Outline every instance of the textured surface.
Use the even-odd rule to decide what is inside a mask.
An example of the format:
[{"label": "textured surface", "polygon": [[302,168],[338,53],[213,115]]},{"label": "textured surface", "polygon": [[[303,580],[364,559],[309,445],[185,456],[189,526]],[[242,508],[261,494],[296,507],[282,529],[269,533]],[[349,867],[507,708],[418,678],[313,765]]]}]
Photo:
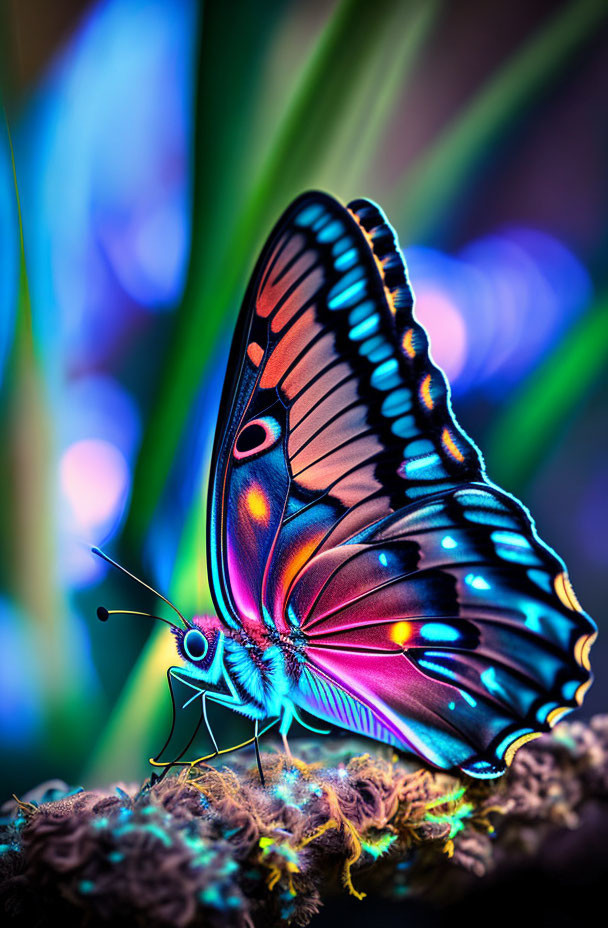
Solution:
[{"label": "textured surface", "polygon": [[325,899],[334,900],[338,893],[369,897],[365,905],[380,905],[380,895],[406,905],[405,896],[427,898],[437,906],[461,900],[506,868],[534,859],[549,842],[561,847],[570,867],[583,852],[582,826],[605,815],[608,796],[608,717],[602,716],[589,725],[562,723],[549,735],[521,749],[505,778],[487,783],[435,773],[392,758],[389,750],[361,753],[369,744],[351,741],[318,742],[297,747],[301,760],[290,760],[278,752],[263,755],[268,787],[262,790],[252,767],[237,757],[230,767],[194,769],[189,776],[170,777],[150,788],[120,786],[98,791],[70,791],[61,783],[46,784],[18,802],[6,803],[1,856],[1,900],[13,923],[34,924],[96,925],[108,920],[154,926],[307,924]]}]

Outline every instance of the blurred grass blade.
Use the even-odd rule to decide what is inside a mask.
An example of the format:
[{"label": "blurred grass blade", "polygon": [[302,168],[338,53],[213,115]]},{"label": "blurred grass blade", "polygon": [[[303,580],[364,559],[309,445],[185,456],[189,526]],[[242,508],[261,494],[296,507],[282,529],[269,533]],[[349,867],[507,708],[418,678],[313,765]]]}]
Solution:
[{"label": "blurred grass blade", "polygon": [[22,216],[14,154],[9,126],[6,120],[12,167],[19,231],[19,282],[14,339],[7,365],[6,387],[3,392],[2,415],[4,419],[5,453],[2,458],[4,498],[2,531],[11,535],[2,537],[2,563],[7,572],[5,585],[23,609],[24,620],[30,624],[32,648],[31,672],[37,674],[44,717],[48,751],[53,756],[61,756],[70,742],[73,749],[77,730],[84,728],[90,720],[82,710],[83,701],[92,712],[92,695],[87,693],[80,662],[73,660],[75,651],[70,630],[69,610],[57,586],[55,572],[52,490],[52,438],[49,427],[50,418],[45,399],[45,387],[33,335],[32,312],[26,264]]},{"label": "blurred grass blade", "polygon": [[580,404],[599,376],[605,371],[608,360],[608,297],[605,297],[573,330],[568,333],[553,353],[533,375],[491,430],[487,442],[487,460],[490,477],[509,490],[516,492],[524,485],[541,461],[568,417]]},{"label": "blurred grass blade", "polygon": [[[403,18],[411,6],[397,0],[383,0],[373,5],[364,0],[342,0],[323,32],[299,82],[298,89],[279,126],[260,173],[240,202],[231,224],[231,208],[222,216],[223,232],[213,225],[212,218],[221,216],[222,206],[208,190],[216,181],[212,175],[200,187],[197,175],[210,167],[205,158],[199,163],[202,145],[213,144],[213,129],[205,110],[210,91],[203,62],[199,79],[198,98],[199,118],[205,121],[207,140],[197,131],[198,143],[193,221],[195,230],[191,260],[191,272],[182,310],[179,314],[158,400],[145,436],[135,475],[133,496],[125,535],[132,544],[140,545],[165,484],[188,413],[202,375],[221,334],[232,324],[234,313],[240,301],[240,291],[260,243],[286,203],[308,186],[330,181],[323,172],[329,153],[343,130],[345,116],[360,104],[358,95],[378,45],[388,53],[393,40],[401,49],[402,33],[395,42],[395,16]],[[240,167],[231,154],[231,165],[236,177],[248,176],[245,127],[241,127]],[[251,80],[239,61],[232,61],[246,87]],[[219,234],[223,249],[210,241]],[[215,36],[219,45],[233,37]],[[336,189],[340,188],[340,170],[336,170]],[[201,58],[205,56],[205,22]]]},{"label": "blurred grass blade", "polygon": [[569,57],[594,36],[600,22],[608,20],[608,6],[593,0],[572,0],[564,6],[505,64],[439,139],[408,172],[401,188],[395,195],[395,223],[403,241],[423,241],[437,222],[448,212],[455,198],[462,195],[464,185],[483,157],[511,122],[533,103]]}]

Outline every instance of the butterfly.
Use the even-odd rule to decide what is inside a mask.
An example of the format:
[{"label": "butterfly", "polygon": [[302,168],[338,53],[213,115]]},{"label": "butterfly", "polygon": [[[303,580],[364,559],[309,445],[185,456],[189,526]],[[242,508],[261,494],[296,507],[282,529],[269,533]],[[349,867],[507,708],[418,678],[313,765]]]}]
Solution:
[{"label": "butterfly", "polygon": [[575,597],[562,560],[540,540],[525,506],[488,480],[480,451],[455,421],[446,378],[430,358],[428,336],[414,315],[414,298],[395,233],[379,206],[362,198],[344,206],[325,193],[309,192],[296,199],[276,224],[260,256],[241,309],[229,357],[211,463],[207,539],[208,575],[217,616],[182,617],[174,630],[180,665],[169,669],[169,682],[186,688],[184,707],[197,702],[208,727],[207,701],[217,702],[255,720],[255,747],[262,723],[274,717],[284,738],[302,709],[325,722],[416,754],[435,768],[460,770],[476,778],[502,775],[518,748],[580,704],[591,682],[589,651],[597,631]]}]

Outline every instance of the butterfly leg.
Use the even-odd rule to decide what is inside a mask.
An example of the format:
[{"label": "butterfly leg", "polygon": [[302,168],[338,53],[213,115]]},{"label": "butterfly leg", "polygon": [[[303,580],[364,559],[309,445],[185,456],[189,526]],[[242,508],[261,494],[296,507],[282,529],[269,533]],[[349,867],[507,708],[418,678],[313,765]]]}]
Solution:
[{"label": "butterfly leg", "polygon": [[215,755],[218,755],[220,753],[219,748],[207,716],[207,708],[206,703],[207,691],[204,691],[202,695],[202,709],[205,725],[215,750]]},{"label": "butterfly leg", "polygon": [[261,759],[259,747],[259,720],[256,718],[254,728],[254,743],[255,747],[256,759],[257,764],[261,783],[262,787],[265,787],[265,779]]},{"label": "butterfly leg", "polygon": [[279,731],[283,744],[286,756],[289,760],[293,760],[287,737],[290,728],[295,715],[295,710],[292,703],[288,701],[284,701],[282,708],[283,710],[280,724]]}]

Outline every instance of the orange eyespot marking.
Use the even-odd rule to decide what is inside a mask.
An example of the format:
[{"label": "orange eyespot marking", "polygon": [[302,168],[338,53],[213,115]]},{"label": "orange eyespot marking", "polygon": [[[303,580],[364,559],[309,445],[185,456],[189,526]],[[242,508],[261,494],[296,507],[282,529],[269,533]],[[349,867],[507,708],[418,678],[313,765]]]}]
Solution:
[{"label": "orange eyespot marking", "polygon": [[577,641],[575,645],[574,652],[575,659],[580,666],[587,670],[591,669],[590,665],[589,654],[591,648],[597,636],[597,632],[590,635],[581,636]]},{"label": "orange eyespot marking", "polygon": [[578,706],[582,705],[585,696],[593,681],[591,678],[580,685],[576,691],[575,696],[575,700]]},{"label": "orange eyespot marking", "polygon": [[391,640],[400,645],[403,646],[411,636],[412,632],[412,628],[411,623],[404,621],[399,621],[392,626],[390,633]]},{"label": "orange eyespot marking", "polygon": [[302,568],[311,558],[314,552],[325,536],[324,531],[315,535],[308,541],[295,548],[293,553],[286,565],[282,580],[282,586],[285,591],[289,590],[292,582]]},{"label": "orange eyespot marking", "polygon": [[263,351],[260,345],[254,342],[253,342],[248,345],[247,354],[249,358],[256,368],[258,367],[263,357]]},{"label": "orange eyespot marking", "polygon": [[402,346],[406,354],[412,359],[415,357],[416,352],[413,343],[414,330],[410,327],[404,334],[402,342]]},{"label": "orange eyespot marking", "polygon": [[444,428],[442,435],[442,442],[446,450],[451,454],[453,458],[462,463],[464,460],[464,456],[456,444],[450,432],[447,428]]},{"label": "orange eyespot marking", "polygon": [[427,374],[421,383],[420,388],[420,395],[424,403],[429,410],[433,409],[433,401],[430,390],[431,382],[431,375]]},{"label": "orange eyespot marking", "polygon": [[573,710],[569,707],[557,707],[548,714],[547,720],[548,724],[552,727],[566,714]]},{"label": "orange eyespot marking", "polygon": [[245,498],[246,505],[252,518],[259,522],[267,522],[269,514],[269,508],[266,495],[259,487],[254,485],[247,492]]},{"label": "orange eyespot marking", "polygon": [[583,611],[574,592],[568,576],[565,572],[562,572],[555,577],[554,586],[556,592],[561,602],[568,608],[574,611],[582,612]]},{"label": "orange eyespot marking", "polygon": [[541,737],[542,732],[532,732],[521,736],[514,741],[508,748],[504,755],[504,759],[507,766],[510,766],[518,750],[525,744],[537,738]]}]

